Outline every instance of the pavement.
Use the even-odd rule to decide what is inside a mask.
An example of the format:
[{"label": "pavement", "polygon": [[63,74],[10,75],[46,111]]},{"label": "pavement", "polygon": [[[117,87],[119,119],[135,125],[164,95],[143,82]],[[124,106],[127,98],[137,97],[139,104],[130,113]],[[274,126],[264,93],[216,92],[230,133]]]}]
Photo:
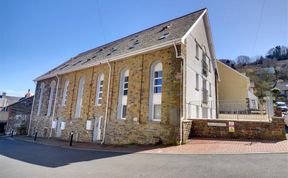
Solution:
[{"label": "pavement", "polygon": [[92,143],[84,143],[74,142],[71,148],[69,145],[69,142],[67,141],[55,139],[45,139],[37,138],[37,142],[34,142],[32,137],[21,136],[13,137],[13,138],[24,141],[47,145],[56,146],[64,148],[86,150],[103,151],[125,153],[151,153],[174,154],[240,154],[263,153],[288,153],[288,140],[279,141],[259,140],[241,140],[233,139],[227,140],[211,138],[198,138],[196,137],[189,140],[186,144],[178,146],[152,145],[123,145],[119,146],[111,145],[103,145]]},{"label": "pavement", "polygon": [[239,177],[250,178],[283,178],[288,176],[288,169],[287,165],[288,159],[288,154],[284,153],[279,154],[215,154],[206,154],[202,155],[188,154],[172,154],[126,153],[72,149],[62,147],[39,144],[8,137],[0,137],[0,156],[1,166],[0,177],[3,178],[52,178],[90,178],[99,177],[112,178],[116,177],[121,178],[136,178],[140,177],[159,178],[163,177],[180,178],[189,178],[193,177],[200,178],[205,178],[209,177],[218,178]]}]

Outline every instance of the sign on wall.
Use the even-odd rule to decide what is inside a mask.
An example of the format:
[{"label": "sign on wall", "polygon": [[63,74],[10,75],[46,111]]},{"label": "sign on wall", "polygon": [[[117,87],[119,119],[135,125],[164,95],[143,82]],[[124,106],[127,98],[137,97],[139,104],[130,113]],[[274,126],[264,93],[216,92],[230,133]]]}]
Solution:
[{"label": "sign on wall", "polygon": [[235,132],[235,123],[233,122],[229,122],[229,132]]},{"label": "sign on wall", "polygon": [[208,126],[212,126],[221,127],[226,127],[226,123],[218,123],[208,122]]}]

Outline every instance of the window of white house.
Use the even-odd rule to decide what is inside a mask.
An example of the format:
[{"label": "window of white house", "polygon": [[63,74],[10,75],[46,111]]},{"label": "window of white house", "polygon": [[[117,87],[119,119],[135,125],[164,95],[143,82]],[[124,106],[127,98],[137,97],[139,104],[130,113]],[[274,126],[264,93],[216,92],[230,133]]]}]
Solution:
[{"label": "window of white house", "polygon": [[207,62],[206,59],[206,55],[204,51],[202,53],[202,60],[206,62]]},{"label": "window of white house", "polygon": [[162,64],[160,61],[156,61],[151,65],[150,74],[150,87],[149,106],[149,116],[150,120],[155,121],[161,121],[161,112],[162,94]]},{"label": "window of white house", "polygon": [[209,84],[209,95],[211,98],[212,94],[212,87],[210,82]]},{"label": "window of white house", "polygon": [[211,72],[211,60],[212,59],[208,58],[208,64],[209,72]]},{"label": "window of white house", "polygon": [[196,84],[195,89],[198,90],[199,90],[199,75],[200,74],[196,73]]},{"label": "window of white house", "polygon": [[64,86],[62,100],[61,104],[62,106],[66,106],[67,95],[69,83],[69,80],[66,80]]},{"label": "window of white house", "polygon": [[211,107],[210,110],[210,118],[213,118],[213,111]]},{"label": "window of white house", "polygon": [[102,104],[103,90],[104,78],[104,74],[100,74],[98,77],[97,87],[96,98],[96,105],[100,106]]},{"label": "window of white house", "polygon": [[43,82],[40,87],[40,94],[39,98],[38,103],[37,115],[39,116],[41,112],[42,103],[43,95],[45,85]]},{"label": "window of white house", "polygon": [[199,46],[196,42],[196,50],[195,48],[196,52],[196,55],[195,56],[198,61],[199,59],[199,49],[200,51]]},{"label": "window of white house", "polygon": [[82,100],[84,89],[85,80],[84,77],[81,77],[79,81],[78,91],[77,98],[76,107],[75,114],[75,118],[79,118],[81,115],[82,104]]},{"label": "window of white house", "polygon": [[126,70],[122,70],[121,74],[120,72],[119,94],[118,103],[117,114],[117,118],[120,119],[126,119],[127,111],[127,103],[128,89],[129,75],[129,71],[127,68]]},{"label": "window of white house", "polygon": [[55,81],[52,81],[50,85],[50,91],[48,103],[47,114],[47,116],[51,116],[52,104],[54,96],[54,92],[56,83]]}]

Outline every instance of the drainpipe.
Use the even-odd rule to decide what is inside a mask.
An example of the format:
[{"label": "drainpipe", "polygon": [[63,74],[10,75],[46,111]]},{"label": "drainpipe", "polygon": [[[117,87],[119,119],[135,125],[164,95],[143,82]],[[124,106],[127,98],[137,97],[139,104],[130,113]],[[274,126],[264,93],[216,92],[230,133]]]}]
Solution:
[{"label": "drainpipe", "polygon": [[183,92],[182,90],[183,95],[182,104],[183,105],[182,108],[182,117],[180,119],[180,145],[182,144],[183,136],[183,128],[182,123],[185,118],[186,120],[186,89],[185,91],[186,85],[186,62],[185,58],[181,55],[179,55],[177,49],[175,41],[174,43],[174,47],[176,55],[176,58],[182,59],[182,64],[183,62],[182,68],[182,72],[181,70],[182,76],[182,81],[183,85],[182,88]]},{"label": "drainpipe", "polygon": [[[31,125],[32,121],[32,117],[34,108],[35,99],[36,93],[36,88],[35,90],[33,98],[31,112],[30,113],[29,124],[27,136],[31,135],[30,134]],[[36,83],[36,87],[37,87],[37,81]]]},{"label": "drainpipe", "polygon": [[102,144],[104,144],[105,140],[105,136],[107,123],[108,107],[110,87],[110,83],[111,71],[111,66],[108,60],[107,63],[109,68],[108,83],[107,90],[106,105],[105,113],[103,133],[103,137],[101,143]]},{"label": "drainpipe", "polygon": [[55,99],[53,107],[53,111],[51,121],[51,128],[49,138],[53,137],[52,136],[52,126],[55,114],[55,110],[57,102],[58,92],[59,82],[59,78],[58,74],[56,75],[57,81],[56,90]]}]

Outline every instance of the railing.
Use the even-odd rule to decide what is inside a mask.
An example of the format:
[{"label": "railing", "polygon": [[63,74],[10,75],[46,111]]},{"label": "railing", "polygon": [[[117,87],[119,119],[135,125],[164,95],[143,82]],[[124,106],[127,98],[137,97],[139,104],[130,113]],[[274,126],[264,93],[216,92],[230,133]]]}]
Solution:
[{"label": "railing", "polygon": [[252,101],[247,99],[241,100],[219,100],[217,101],[213,100],[209,100],[208,94],[208,90],[203,90],[203,96],[202,100],[187,101],[186,108],[187,106],[187,117],[191,119],[196,118],[203,119],[207,118],[216,119],[222,119],[252,121],[266,121],[270,119],[273,114],[273,102],[269,101],[260,100],[256,100],[251,104]]},{"label": "railing", "polygon": [[268,120],[271,115],[267,110],[267,102],[263,100],[254,100],[246,99],[244,100],[220,100],[218,101],[219,109],[219,115],[218,115],[220,119],[228,119],[247,120]]}]

